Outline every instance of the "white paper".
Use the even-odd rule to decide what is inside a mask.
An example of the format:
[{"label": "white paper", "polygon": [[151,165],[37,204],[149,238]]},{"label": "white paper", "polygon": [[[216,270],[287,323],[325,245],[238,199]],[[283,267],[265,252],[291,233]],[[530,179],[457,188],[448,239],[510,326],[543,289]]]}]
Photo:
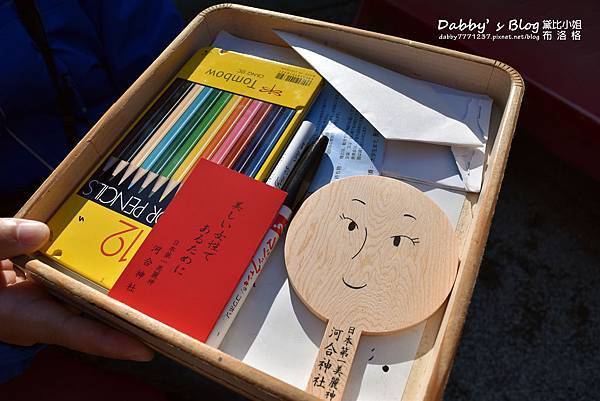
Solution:
[{"label": "white paper", "polygon": [[297,35],[281,31],[275,32],[295,50],[358,110],[386,139],[424,142],[451,146],[478,147],[483,145],[481,138],[488,135],[483,130],[487,125],[478,118],[486,118],[481,109],[491,109],[491,100],[488,96],[461,91],[436,84],[411,78]]},{"label": "white paper", "polygon": [[385,152],[381,169],[381,174],[385,176],[401,179],[407,179],[425,183],[431,183],[443,187],[461,190],[466,190],[465,184],[457,166],[456,160],[450,148],[446,146],[428,144],[424,143],[400,141],[386,141],[385,146]]},{"label": "white paper", "polygon": [[297,66],[310,68],[310,65],[291,48],[271,45],[265,43],[248,40],[237,37],[225,31],[219,31],[211,46],[225,50],[250,55]]},{"label": "white paper", "polygon": [[315,136],[324,135],[329,138],[329,143],[322,161],[311,184],[309,192],[313,192],[322,186],[332,181],[346,177],[361,175],[381,175],[379,170],[383,161],[384,139],[362,115],[354,108],[330,85],[326,84],[322,89],[318,97],[311,107],[310,111],[306,118],[315,125]]},{"label": "white paper", "polygon": [[[400,179],[426,183],[456,190],[469,190],[463,176],[471,178],[470,182],[477,182],[477,173],[474,162],[462,172],[457,167],[458,160],[450,147],[425,143],[391,140],[385,140],[361,114],[330,85],[325,84],[306,118],[316,126],[315,135],[323,134],[329,137],[330,141],[324,158],[311,185],[310,192],[314,191],[332,180],[354,175],[382,175]],[[474,148],[456,148],[460,151],[465,151],[469,155],[475,153]]]}]

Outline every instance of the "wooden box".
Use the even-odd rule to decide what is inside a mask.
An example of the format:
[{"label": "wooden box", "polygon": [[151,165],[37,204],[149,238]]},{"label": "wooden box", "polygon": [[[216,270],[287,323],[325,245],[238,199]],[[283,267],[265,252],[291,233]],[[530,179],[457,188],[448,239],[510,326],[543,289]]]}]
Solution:
[{"label": "wooden box", "polygon": [[[404,392],[402,400],[428,400],[440,398],[450,371],[483,253],[503,175],[524,89],[522,78],[516,71],[501,62],[402,39],[323,22],[246,7],[226,4],[209,8],[197,16],[160,56],[107,112],[21,209],[16,217],[47,221],[78,184],[94,167],[134,119],[198,48],[209,45],[219,31],[223,30],[242,38],[279,45],[285,45],[271,30],[278,29],[303,35],[364,59],[410,76],[463,90],[486,94],[493,99],[489,141],[483,184],[480,194],[467,194],[457,228],[461,242],[459,271],[453,291],[444,305],[427,321]],[[103,321],[134,334],[160,352],[234,390],[252,399],[263,400],[317,400],[305,392],[246,364],[231,356],[191,338],[151,318],[66,275],[31,255],[14,261],[46,285],[52,293]]]}]

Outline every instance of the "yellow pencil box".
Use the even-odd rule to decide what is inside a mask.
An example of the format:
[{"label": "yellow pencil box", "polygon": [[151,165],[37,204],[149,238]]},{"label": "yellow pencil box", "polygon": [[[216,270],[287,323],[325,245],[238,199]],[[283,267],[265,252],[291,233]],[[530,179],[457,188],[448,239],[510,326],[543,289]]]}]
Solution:
[{"label": "yellow pencil box", "polygon": [[[72,275],[103,291],[110,290],[168,205],[174,193],[165,198],[140,188],[141,192],[128,185],[129,169],[121,174],[120,164],[129,164],[117,159],[111,151],[49,220],[51,240],[42,252],[61,266],[64,272]],[[232,94],[228,104],[232,104],[236,101],[253,99],[286,108],[291,114],[291,119],[254,177],[258,180],[265,181],[318,92],[323,79],[313,70],[214,48],[203,48],[195,53],[184,66],[122,136],[113,149],[121,142],[126,142],[137,126],[142,125],[142,119],[167,89],[177,79],[195,83],[196,88],[208,87]],[[219,127],[216,121],[205,129],[215,134]],[[210,146],[200,140],[189,154],[194,157],[197,146]],[[167,118],[160,121],[163,126],[169,126]],[[167,134],[168,129],[163,129],[163,135]]]}]

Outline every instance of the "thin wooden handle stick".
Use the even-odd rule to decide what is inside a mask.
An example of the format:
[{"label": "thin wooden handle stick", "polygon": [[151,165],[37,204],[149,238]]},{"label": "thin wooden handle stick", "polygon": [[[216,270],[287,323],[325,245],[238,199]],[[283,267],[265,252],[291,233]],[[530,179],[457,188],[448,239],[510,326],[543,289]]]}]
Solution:
[{"label": "thin wooden handle stick", "polygon": [[361,335],[361,330],[354,326],[341,323],[337,324],[330,320],[327,325],[326,331],[321,343],[316,361],[313,367],[308,385],[306,391],[324,400],[340,400],[345,388],[358,346]]}]

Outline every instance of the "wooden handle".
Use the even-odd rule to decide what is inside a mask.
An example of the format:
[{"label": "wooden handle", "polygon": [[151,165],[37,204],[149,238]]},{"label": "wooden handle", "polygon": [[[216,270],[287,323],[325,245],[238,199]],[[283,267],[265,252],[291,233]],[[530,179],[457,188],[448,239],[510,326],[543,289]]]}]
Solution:
[{"label": "wooden handle", "polygon": [[320,347],[317,359],[313,367],[307,388],[307,392],[327,401],[342,400],[344,389],[349,376],[352,364],[361,334],[361,330],[356,327],[350,325],[338,324],[329,321],[323,338]]}]

